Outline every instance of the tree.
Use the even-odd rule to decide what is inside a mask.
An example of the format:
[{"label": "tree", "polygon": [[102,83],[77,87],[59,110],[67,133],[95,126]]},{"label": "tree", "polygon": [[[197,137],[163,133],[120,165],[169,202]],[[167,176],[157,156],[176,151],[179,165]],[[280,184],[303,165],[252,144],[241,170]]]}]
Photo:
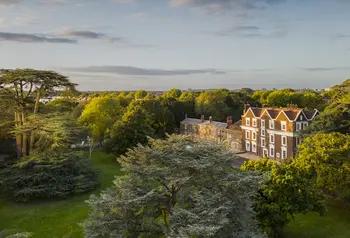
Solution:
[{"label": "tree", "polygon": [[194,142],[183,136],[171,136],[165,140],[155,140],[151,139],[148,146],[139,146],[129,151],[118,160],[126,175],[116,179],[114,187],[102,193],[100,197],[93,195],[89,201],[92,211],[88,219],[83,223],[86,237],[224,237],[263,237],[256,230],[254,222],[251,218],[254,214],[251,209],[251,196],[256,193],[260,177],[233,169],[229,164],[233,162],[234,156],[225,146],[206,142]]},{"label": "tree", "polygon": [[263,159],[256,161],[251,160],[244,163],[241,169],[245,171],[257,171],[265,175],[265,179],[261,184],[261,186],[258,192],[254,197],[254,203],[253,207],[256,214],[256,219],[261,229],[268,234],[269,237],[277,238],[283,236],[283,231],[286,226],[295,215],[299,213],[306,213],[312,211],[318,212],[322,215],[325,210],[325,202],[321,191],[315,187],[313,181],[307,172],[305,173],[292,164],[278,164],[267,159]]},{"label": "tree", "polygon": [[77,106],[78,102],[71,100],[67,98],[57,98],[59,99],[52,100],[47,103],[43,108],[42,113],[44,110],[45,114],[47,112],[62,112],[60,113],[68,112],[72,112],[76,106]]},{"label": "tree", "polygon": [[327,134],[319,133],[305,139],[303,143],[298,147],[299,153],[293,162],[300,170],[304,171],[314,177],[315,184],[327,194],[332,196],[349,204],[350,204],[350,136],[339,133],[331,133]]},{"label": "tree", "polygon": [[146,115],[142,109],[138,108],[132,108],[125,113],[121,121],[117,121],[111,130],[110,139],[105,143],[104,148],[108,153],[113,153],[117,155],[121,155],[125,153],[129,149],[139,144],[146,144],[148,141],[148,137],[153,136],[154,131],[146,121],[145,122]]},{"label": "tree", "polygon": [[[0,83],[4,86],[0,91],[2,99],[14,103],[15,119],[15,127],[21,127],[25,122],[26,114],[33,110],[34,114],[38,113],[40,96],[45,92],[50,92],[56,89],[71,89],[73,90],[76,85],[70,82],[68,78],[53,71],[38,70],[30,69],[17,69],[13,70],[0,70]],[[22,134],[16,134],[17,156],[18,158],[23,155],[28,155],[34,149],[35,131],[27,131]],[[35,95],[35,100],[33,103],[34,93]],[[28,105],[35,105],[32,107],[28,107]]]},{"label": "tree", "polygon": [[170,90],[163,95],[163,98],[173,98],[177,99],[178,98],[182,95],[182,91],[179,89],[172,89]]},{"label": "tree", "polygon": [[143,90],[139,90],[135,92],[134,98],[137,99],[142,99],[146,97],[147,95],[147,91]]},{"label": "tree", "polygon": [[101,96],[92,99],[85,107],[79,119],[79,122],[87,126],[90,130],[93,141],[98,141],[102,147],[103,140],[108,137],[107,135],[112,126],[116,121],[120,119],[123,114],[124,110],[120,103],[117,99],[111,98],[107,96]]}]

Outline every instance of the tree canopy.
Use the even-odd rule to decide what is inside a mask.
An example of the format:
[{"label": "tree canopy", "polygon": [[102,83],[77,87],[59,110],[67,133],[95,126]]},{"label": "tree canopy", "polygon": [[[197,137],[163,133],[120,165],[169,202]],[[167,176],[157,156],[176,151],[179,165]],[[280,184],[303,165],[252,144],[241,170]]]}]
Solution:
[{"label": "tree canopy", "polygon": [[92,196],[89,201],[92,211],[89,217],[84,223],[86,237],[179,237],[263,237],[257,230],[252,218],[254,214],[251,208],[252,202],[250,198],[257,190],[259,177],[252,174],[233,169],[230,165],[234,159],[234,155],[222,145],[205,142],[194,142],[185,137],[174,135],[165,140],[151,140],[147,146],[139,146],[129,151],[118,159],[126,176],[115,179],[115,186],[98,196]]}]

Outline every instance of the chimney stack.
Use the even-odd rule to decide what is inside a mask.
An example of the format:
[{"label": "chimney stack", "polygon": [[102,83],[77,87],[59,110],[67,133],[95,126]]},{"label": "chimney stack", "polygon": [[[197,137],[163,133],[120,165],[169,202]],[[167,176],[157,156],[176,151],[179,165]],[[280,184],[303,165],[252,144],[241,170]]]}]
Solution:
[{"label": "chimney stack", "polygon": [[204,115],[201,115],[201,123],[203,123],[205,119]]},{"label": "chimney stack", "polygon": [[244,103],[243,116],[245,114],[247,109],[247,105],[245,104]]},{"label": "chimney stack", "polygon": [[212,116],[209,117],[209,121],[211,124],[212,120]]},{"label": "chimney stack", "polygon": [[227,126],[229,126],[233,124],[232,116],[228,116],[227,119]]}]

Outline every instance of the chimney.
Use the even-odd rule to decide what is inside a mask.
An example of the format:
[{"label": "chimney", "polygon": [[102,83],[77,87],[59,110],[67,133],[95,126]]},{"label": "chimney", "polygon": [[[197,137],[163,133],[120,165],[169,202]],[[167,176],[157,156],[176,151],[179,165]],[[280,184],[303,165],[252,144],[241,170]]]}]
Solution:
[{"label": "chimney", "polygon": [[227,119],[227,126],[229,126],[233,124],[232,116],[228,116]]},{"label": "chimney", "polygon": [[185,120],[187,117],[187,113],[185,113]]},{"label": "chimney", "polygon": [[243,116],[245,114],[247,109],[247,105],[245,104],[244,103]]},{"label": "chimney", "polygon": [[209,121],[211,124],[212,120],[212,116],[209,117]]},{"label": "chimney", "polygon": [[201,115],[201,123],[203,123],[205,119],[204,115]]}]

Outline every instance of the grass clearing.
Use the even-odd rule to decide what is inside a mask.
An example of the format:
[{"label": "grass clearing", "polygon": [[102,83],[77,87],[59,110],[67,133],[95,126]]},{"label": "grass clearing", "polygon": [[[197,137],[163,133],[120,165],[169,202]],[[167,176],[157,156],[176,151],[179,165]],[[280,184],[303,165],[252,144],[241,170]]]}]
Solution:
[{"label": "grass clearing", "polygon": [[[65,200],[36,204],[15,204],[4,200],[0,200],[0,230],[8,229],[20,232],[32,232],[33,237],[43,238],[64,237],[82,237],[82,228],[77,224],[86,218],[88,214],[88,206],[84,201],[88,199],[91,194],[86,194],[81,196],[71,197]],[[121,174],[119,166],[114,155],[107,155],[101,152],[93,152],[92,165],[100,170],[101,187],[92,193],[98,194],[102,190],[111,186],[114,176]]]}]

